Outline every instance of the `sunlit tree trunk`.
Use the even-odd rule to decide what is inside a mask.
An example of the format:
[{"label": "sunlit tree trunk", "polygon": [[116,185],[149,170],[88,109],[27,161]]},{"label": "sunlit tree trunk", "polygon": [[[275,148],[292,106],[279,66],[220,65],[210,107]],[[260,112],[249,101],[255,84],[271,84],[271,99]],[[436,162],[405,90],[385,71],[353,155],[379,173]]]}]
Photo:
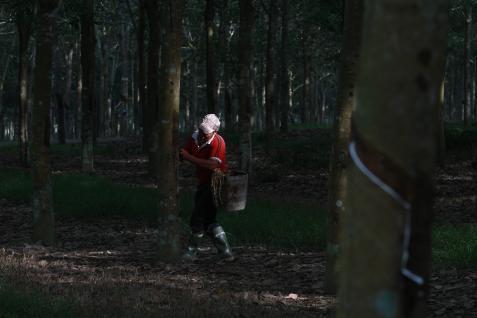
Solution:
[{"label": "sunlit tree trunk", "polygon": [[466,27],[464,39],[464,82],[463,86],[464,90],[463,103],[463,115],[464,125],[468,125],[469,115],[470,102],[471,98],[470,93],[471,93],[470,84],[471,65],[470,60],[471,49],[472,29],[472,5],[468,4],[465,9],[466,19]]},{"label": "sunlit tree trunk", "polygon": [[149,32],[148,57],[147,82],[147,106],[144,111],[145,121],[145,133],[148,146],[149,166],[149,174],[152,176],[157,177],[157,154],[158,136],[152,132],[153,128],[156,124],[158,120],[159,94],[159,51],[160,47],[159,28],[159,0],[146,0],[146,10],[148,17]]},{"label": "sunlit tree trunk", "polygon": [[177,185],[177,170],[179,135],[179,109],[181,66],[181,51],[180,53],[182,30],[182,0],[162,0],[164,10],[168,13],[164,15],[165,33],[161,67],[159,121],[154,128],[158,136],[158,146],[161,150],[158,155],[157,170],[161,179],[158,183],[159,217],[159,256],[162,260],[171,261],[177,259],[181,252],[180,235],[181,224],[179,218],[178,190]]},{"label": "sunlit tree trunk", "polygon": [[50,74],[52,65],[53,45],[54,36],[53,31],[54,11],[58,3],[58,0],[39,0],[37,12],[37,33],[36,40],[37,52],[35,64],[34,84],[34,93],[35,99],[33,109],[32,165],[33,183],[34,187],[33,194],[33,241],[48,245],[54,244],[55,239],[54,216],[53,208],[52,191],[49,167],[49,151],[50,135],[49,128],[50,122],[49,113],[51,86]]},{"label": "sunlit tree trunk", "polygon": [[207,84],[207,105],[208,113],[213,113],[218,114],[218,104],[217,85],[218,87],[217,78],[217,64],[215,51],[216,51],[214,39],[215,37],[215,25],[214,21],[216,8],[215,7],[215,0],[206,0],[205,18],[206,36],[206,62]]},{"label": "sunlit tree trunk", "polygon": [[18,84],[19,90],[18,101],[19,109],[18,113],[19,119],[18,127],[19,141],[19,153],[20,161],[23,166],[29,166],[29,149],[28,145],[29,139],[28,126],[28,89],[29,85],[28,70],[29,66],[28,59],[28,46],[31,34],[32,8],[26,2],[19,6],[17,14],[16,21],[18,36],[19,59],[18,74]]},{"label": "sunlit tree trunk", "polygon": [[353,127],[350,151],[353,162],[348,171],[348,190],[344,216],[338,317],[426,317],[426,306],[429,283],[431,218],[433,205],[433,175],[437,150],[436,131],[436,114],[442,76],[447,35],[447,20],[448,8],[446,0],[425,1],[409,0],[398,2],[391,0],[367,0],[365,6],[361,55],[357,85],[358,96],[356,111],[353,115]]},{"label": "sunlit tree trunk", "polygon": [[344,212],[344,204],[346,196],[347,186],[347,181],[346,170],[350,163],[348,148],[348,144],[351,131],[351,115],[356,103],[356,80],[358,72],[358,66],[361,43],[361,39],[363,12],[363,0],[346,0],[344,21],[343,40],[341,54],[341,63],[338,82],[338,91],[334,122],[333,142],[332,146],[330,164],[330,179],[328,199],[328,228],[327,226],[328,237],[326,253],[326,270],[324,284],[325,293],[336,293],[337,289],[337,282],[336,263],[339,251],[338,238],[341,216]]},{"label": "sunlit tree trunk", "polygon": [[93,16],[94,8],[94,0],[84,0],[81,17],[81,57],[82,79],[82,111],[81,113],[82,117],[81,121],[82,125],[81,129],[82,151],[82,172],[88,172],[93,171],[94,167],[93,139],[94,128],[93,123],[95,96],[95,36]]},{"label": "sunlit tree trunk", "polygon": [[281,14],[282,14],[281,36],[280,59],[280,114],[281,112],[280,121],[280,132],[287,132],[288,130],[289,101],[290,100],[289,87],[290,84],[288,70],[288,51],[289,47],[288,22],[288,0],[282,0]]},{"label": "sunlit tree trunk", "polygon": [[252,51],[252,36],[254,20],[255,10],[252,0],[240,0],[240,19],[239,42],[239,109],[239,166],[242,171],[250,172],[250,164],[252,152],[251,127],[252,101],[253,97],[252,92],[251,65]]}]

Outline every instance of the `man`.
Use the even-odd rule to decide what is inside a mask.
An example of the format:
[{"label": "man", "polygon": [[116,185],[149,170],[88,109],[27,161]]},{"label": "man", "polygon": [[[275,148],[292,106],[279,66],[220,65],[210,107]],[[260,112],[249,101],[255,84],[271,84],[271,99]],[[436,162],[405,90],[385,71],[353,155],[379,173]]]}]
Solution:
[{"label": "man", "polygon": [[211,238],[220,255],[226,260],[233,260],[234,256],[228,243],[224,230],[217,222],[216,216],[217,212],[217,208],[215,205],[211,185],[212,174],[215,169],[220,169],[223,173],[227,172],[226,148],[224,139],[217,133],[220,126],[220,121],[215,114],[208,114],[203,118],[198,131],[194,132],[180,152],[182,158],[196,165],[198,182],[197,191],[195,197],[195,206],[190,220],[191,234],[185,254],[183,256],[184,259],[195,259],[197,252],[199,239],[203,237],[204,233]]}]

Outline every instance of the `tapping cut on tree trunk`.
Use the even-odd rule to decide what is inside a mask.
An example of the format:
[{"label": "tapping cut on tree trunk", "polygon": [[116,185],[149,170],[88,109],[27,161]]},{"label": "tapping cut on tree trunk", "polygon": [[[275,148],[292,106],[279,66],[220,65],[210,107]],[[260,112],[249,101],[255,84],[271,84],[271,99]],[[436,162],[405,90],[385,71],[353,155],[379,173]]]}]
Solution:
[{"label": "tapping cut on tree trunk", "polygon": [[444,65],[447,29],[448,2],[444,0],[425,1],[409,0],[398,2],[391,0],[367,0],[365,4],[361,53],[357,86],[358,93],[356,110],[353,116],[354,127],[349,148],[353,163],[348,169],[348,187],[343,225],[338,317],[425,317],[429,283],[430,261],[430,233],[433,202],[433,176],[437,149],[436,130],[437,106]]},{"label": "tapping cut on tree trunk", "polygon": [[38,5],[37,18],[38,24],[37,28],[36,47],[37,52],[35,61],[34,88],[33,125],[32,160],[33,188],[33,241],[48,245],[54,244],[55,238],[54,217],[52,191],[49,162],[50,128],[50,120],[49,111],[51,87],[50,75],[52,66],[54,34],[53,27],[55,17],[54,13],[58,4],[58,0],[39,0]]}]

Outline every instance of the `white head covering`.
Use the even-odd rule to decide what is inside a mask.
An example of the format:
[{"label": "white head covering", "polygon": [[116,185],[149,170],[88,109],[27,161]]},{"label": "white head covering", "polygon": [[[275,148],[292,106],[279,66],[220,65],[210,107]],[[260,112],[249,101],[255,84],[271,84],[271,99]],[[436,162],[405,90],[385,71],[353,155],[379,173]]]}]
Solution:
[{"label": "white head covering", "polygon": [[218,117],[214,114],[207,114],[202,120],[201,125],[200,123],[199,127],[204,133],[208,134],[215,131],[218,131],[220,127],[220,121]]}]

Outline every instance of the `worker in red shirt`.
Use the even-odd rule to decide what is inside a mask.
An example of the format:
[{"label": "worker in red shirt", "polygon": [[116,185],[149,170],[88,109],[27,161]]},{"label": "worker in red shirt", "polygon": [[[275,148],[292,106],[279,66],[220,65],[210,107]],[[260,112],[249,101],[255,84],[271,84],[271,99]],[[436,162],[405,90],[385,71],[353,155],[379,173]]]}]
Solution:
[{"label": "worker in red shirt", "polygon": [[198,184],[195,199],[195,206],[190,220],[191,234],[186,251],[183,256],[184,259],[194,259],[197,254],[199,240],[203,237],[204,233],[211,238],[220,255],[226,260],[233,260],[234,257],[223,228],[217,222],[216,216],[217,212],[217,208],[214,203],[213,194],[211,186],[211,182],[212,174],[215,169],[220,169],[223,173],[227,173],[226,147],[224,139],[217,133],[220,126],[220,121],[215,114],[208,114],[203,119],[198,130],[194,132],[180,152],[182,158],[196,165]]}]

